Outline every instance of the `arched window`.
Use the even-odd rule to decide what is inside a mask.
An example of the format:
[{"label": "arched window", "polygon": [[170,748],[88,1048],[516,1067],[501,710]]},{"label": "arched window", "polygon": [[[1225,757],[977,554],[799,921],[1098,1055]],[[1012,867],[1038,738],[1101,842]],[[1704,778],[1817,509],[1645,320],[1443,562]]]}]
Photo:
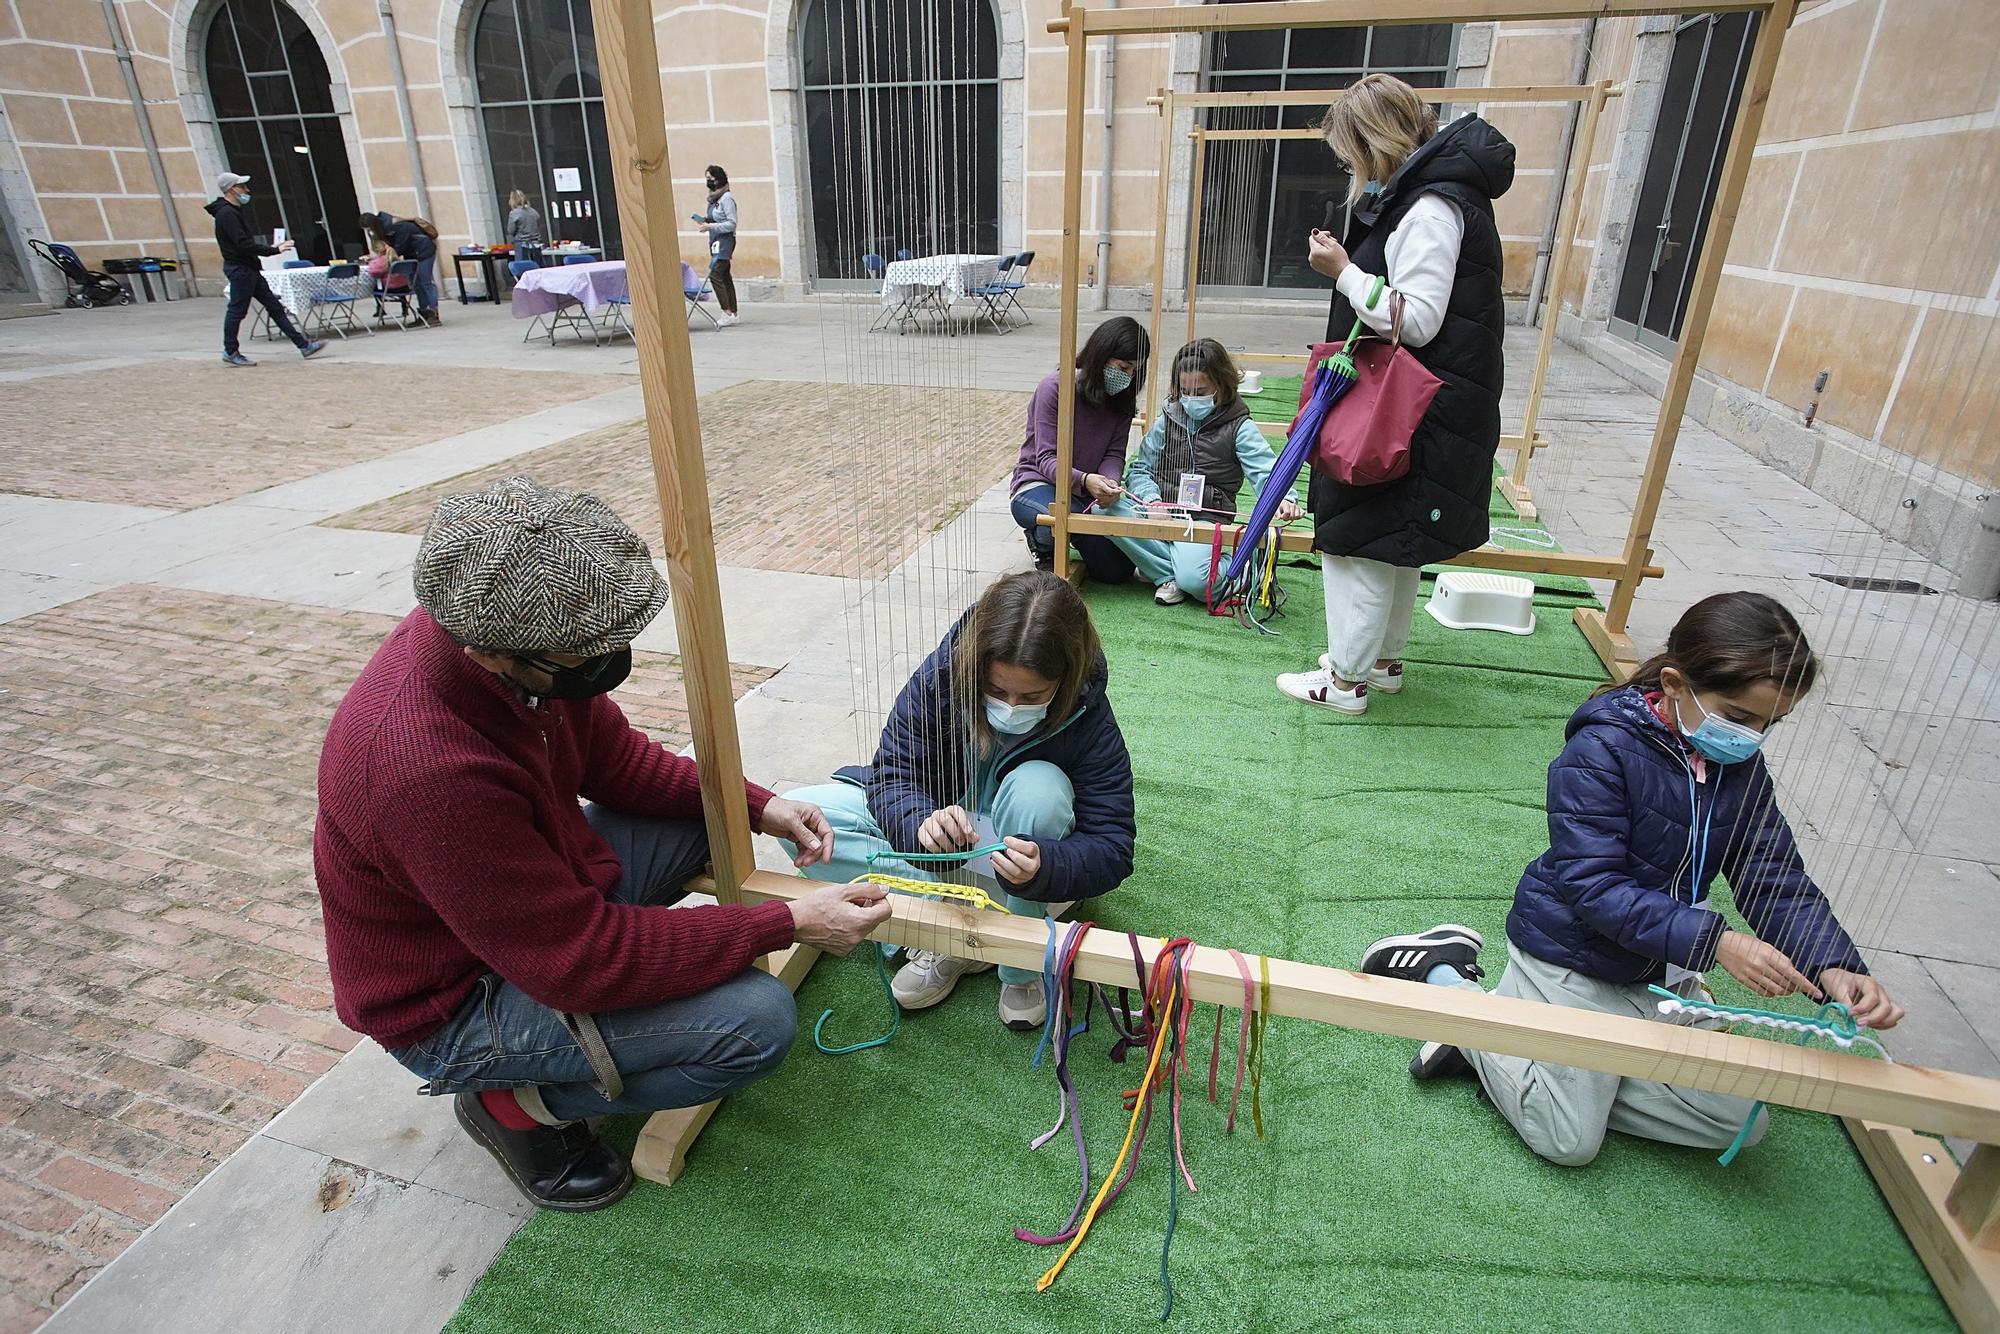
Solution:
[{"label": "arched window", "polygon": [[265,229],[282,226],[298,245],[301,256],[321,262],[358,255],[363,246],[357,202],[342,129],[334,107],[329,71],[316,40],[295,13],[280,0],[224,0],[210,21],[205,44],[205,77],[228,161],[227,169],[250,177],[258,224]]},{"label": "arched window", "polygon": [[521,189],[544,219],[545,239],[579,240],[602,249],[608,259],[622,256],[605,116],[589,0],[486,0],[473,29],[472,64],[498,215],[505,218],[510,192]]},{"label": "arched window", "polygon": [[992,253],[999,248],[1000,140],[998,31],[991,0],[811,0],[798,27],[816,280],[863,279],[862,255]]},{"label": "arched window", "polygon": [[[1317,226],[1344,236],[1348,220],[1344,200],[1349,179],[1323,143],[1311,139],[1210,141],[1204,177],[1200,284],[1219,293],[1331,288],[1331,282],[1308,267],[1307,234]],[[1231,32],[1211,37],[1208,86],[1213,91],[1342,88],[1370,72],[1386,72],[1418,87],[1445,87],[1452,69],[1454,27],[1441,24]],[[1207,124],[1211,129],[1309,128],[1317,124],[1325,106],[1276,108],[1211,108]]]}]

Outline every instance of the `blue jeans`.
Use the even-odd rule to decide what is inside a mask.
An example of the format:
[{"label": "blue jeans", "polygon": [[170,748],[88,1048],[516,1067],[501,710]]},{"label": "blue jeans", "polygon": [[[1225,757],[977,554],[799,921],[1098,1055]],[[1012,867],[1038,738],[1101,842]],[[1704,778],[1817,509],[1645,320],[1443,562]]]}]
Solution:
[{"label": "blue jeans", "polygon": [[225,265],[225,275],[228,281],[228,294],[223,333],[223,349],[226,356],[239,353],[239,329],[253,299],[264,307],[275,327],[302,350],[309,342],[293,324],[286,309],[265,280],[260,267],[252,266]]},{"label": "blue jeans", "polygon": [[[1038,559],[1050,559],[1054,551],[1053,530],[1038,524],[1038,517],[1049,513],[1055,489],[1046,483],[1037,483],[1026,488],[1012,498],[1010,504],[1014,519],[1023,529],[1028,546]],[[1112,539],[1097,535],[1078,534],[1071,537],[1071,545],[1083,560],[1089,578],[1095,582],[1122,583],[1130,579],[1134,563],[1124,555]]]},{"label": "blue jeans", "polygon": [[[851,881],[871,871],[912,879],[935,880],[946,878],[935,865],[909,863],[892,854],[869,862],[870,854],[896,853],[869,808],[865,790],[851,782],[837,781],[785,794],[787,798],[820,806],[835,834],[834,854],[828,864],[809,872],[834,882]],[[1004,776],[986,813],[998,834],[1052,843],[1068,836],[1075,828],[1073,787],[1066,773],[1046,761],[1026,761]],[[1003,901],[1010,912],[1035,917],[1045,916],[1048,905],[1006,893]],[[1002,982],[1024,983],[1040,975],[1036,971],[1002,966],[999,971]],[[984,880],[984,888],[1005,890],[996,880]]]},{"label": "blue jeans", "polygon": [[[535,1087],[549,1115],[562,1122],[614,1113],[643,1113],[713,1101],[771,1074],[789,1051],[797,1030],[796,1005],[784,983],[754,967],[720,985],[690,996],[596,1015],[596,1024],[625,1083],[621,1097],[610,1102],[597,1090],[589,1062],[556,1013],[496,974],[483,975],[451,1020],[421,1041],[390,1051],[390,1055],[427,1082],[426,1093],[447,1094],[472,1090]],[[656,906],[662,911],[685,894],[685,882],[704,868],[709,856],[706,836],[700,821],[647,819],[589,806],[585,816],[617,855],[625,873],[610,897],[616,902]]]},{"label": "blue jeans", "polygon": [[[1109,539],[1151,583],[1157,586],[1171,580],[1192,598],[1206,599],[1210,566],[1214,552],[1208,542],[1169,542],[1157,540],[1118,537]],[[1103,509],[1106,514],[1121,517],[1144,517],[1146,512],[1128,497],[1122,495]],[[1224,548],[1225,561],[1229,551]]]},{"label": "blue jeans", "polygon": [[434,252],[430,257],[420,259],[418,270],[412,281],[412,287],[419,309],[425,311],[436,311],[439,304],[435,278],[437,258]]}]

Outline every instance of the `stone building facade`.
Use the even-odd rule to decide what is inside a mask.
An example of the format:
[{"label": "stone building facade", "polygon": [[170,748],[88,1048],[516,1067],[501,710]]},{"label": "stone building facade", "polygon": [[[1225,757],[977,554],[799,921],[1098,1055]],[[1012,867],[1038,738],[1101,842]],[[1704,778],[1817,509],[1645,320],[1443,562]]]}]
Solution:
[{"label": "stone building facade", "polygon": [[[56,274],[26,253],[29,237],[67,241],[87,258],[176,253],[171,216],[205,291],[219,276],[205,205],[217,170],[267,174],[241,148],[254,140],[291,172],[283,141],[318,173],[315,205],[340,253],[360,238],[341,218],[354,207],[430,216],[445,246],[501,239],[508,189],[528,192],[554,232],[617,247],[584,0],[0,0],[0,294],[61,299]],[[1986,487],[2000,482],[1987,405],[1965,396],[2000,394],[1991,340],[2000,305],[2000,32],[1980,0],[1815,0],[1790,33],[1710,332],[1695,411],[1803,475],[1840,466],[1848,486],[1914,456]],[[1038,251],[1030,283],[1051,283],[1060,246],[1064,57],[1053,0],[655,0],[656,28],[686,254],[698,256],[703,166],[726,164],[743,218],[734,269],[754,298],[862,286],[861,247],[924,249],[934,229],[861,218],[838,246],[827,241],[828,195],[866,195],[851,169],[898,142],[896,87],[923,85],[932,117],[964,114],[963,143],[914,156],[900,179],[874,181],[883,195],[944,172],[982,248]],[[1700,245],[1685,202],[1700,199],[1702,120],[1745,34],[1694,19],[1377,28],[1372,36],[1142,37],[1094,47],[1087,81],[1083,245],[1091,283],[1105,263],[1108,305],[1134,309],[1150,299],[1161,121],[1145,100],[1162,88],[1334,86],[1371,67],[1458,86],[1569,83],[1581,72],[1624,86],[1600,124],[1563,299],[1564,332],[1640,378],[1656,374],[1673,330],[1674,281]],[[1233,239],[1204,245],[1203,298],[1318,298],[1300,262],[1303,224],[1343,185],[1317,143],[1297,142],[1209,165],[1203,217]],[[1559,105],[1486,106],[1519,147],[1519,180],[1499,206],[1510,291],[1527,292],[1548,237],[1568,109]],[[288,66],[300,129],[245,116],[215,65],[221,22],[233,22],[251,85],[278,87],[270,62]],[[1168,194],[1169,256],[1180,257],[1193,206],[1191,153],[1175,152]],[[862,78],[830,49],[902,40],[909,68]],[[172,202],[164,206],[138,117],[148,121]],[[1170,305],[1182,300],[1188,275],[1171,259],[1163,279]],[[1824,370],[1815,427],[1794,430]],[[275,25],[284,58],[249,50]],[[1679,189],[1664,219],[1647,195]],[[323,66],[326,88],[310,91],[304,72]],[[120,64],[128,45],[138,108]]]}]

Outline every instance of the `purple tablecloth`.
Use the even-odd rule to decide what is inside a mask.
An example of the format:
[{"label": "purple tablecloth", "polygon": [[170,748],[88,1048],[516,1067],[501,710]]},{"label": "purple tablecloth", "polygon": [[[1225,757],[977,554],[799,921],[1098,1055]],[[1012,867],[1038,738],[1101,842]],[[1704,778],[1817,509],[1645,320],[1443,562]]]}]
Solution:
[{"label": "purple tablecloth", "polygon": [[524,273],[513,290],[511,312],[515,319],[528,319],[549,314],[567,304],[578,303],[593,315],[627,296],[627,272],[625,262],[621,260],[543,268]]}]

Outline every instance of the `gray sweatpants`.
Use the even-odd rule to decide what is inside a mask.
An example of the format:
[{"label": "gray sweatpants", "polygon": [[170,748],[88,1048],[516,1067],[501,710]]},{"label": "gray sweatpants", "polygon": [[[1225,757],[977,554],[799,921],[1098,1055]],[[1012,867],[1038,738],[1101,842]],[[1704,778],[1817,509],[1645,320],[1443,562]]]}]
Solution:
[{"label": "gray sweatpants", "polygon": [[[1535,1153],[1562,1166],[1583,1166],[1597,1157],[1607,1129],[1662,1142],[1720,1150],[1732,1143],[1753,1106],[1751,1100],[1515,1057],[1467,1050],[1465,1054],[1494,1104]],[[1646,985],[1608,982],[1556,966],[1509,945],[1508,965],[1495,990],[1497,994],[1581,1009],[1662,1021]],[[1747,1143],[1755,1144],[1766,1133],[1768,1118],[1761,1111]],[[1478,990],[1478,983],[1466,979],[1460,985]]]}]

